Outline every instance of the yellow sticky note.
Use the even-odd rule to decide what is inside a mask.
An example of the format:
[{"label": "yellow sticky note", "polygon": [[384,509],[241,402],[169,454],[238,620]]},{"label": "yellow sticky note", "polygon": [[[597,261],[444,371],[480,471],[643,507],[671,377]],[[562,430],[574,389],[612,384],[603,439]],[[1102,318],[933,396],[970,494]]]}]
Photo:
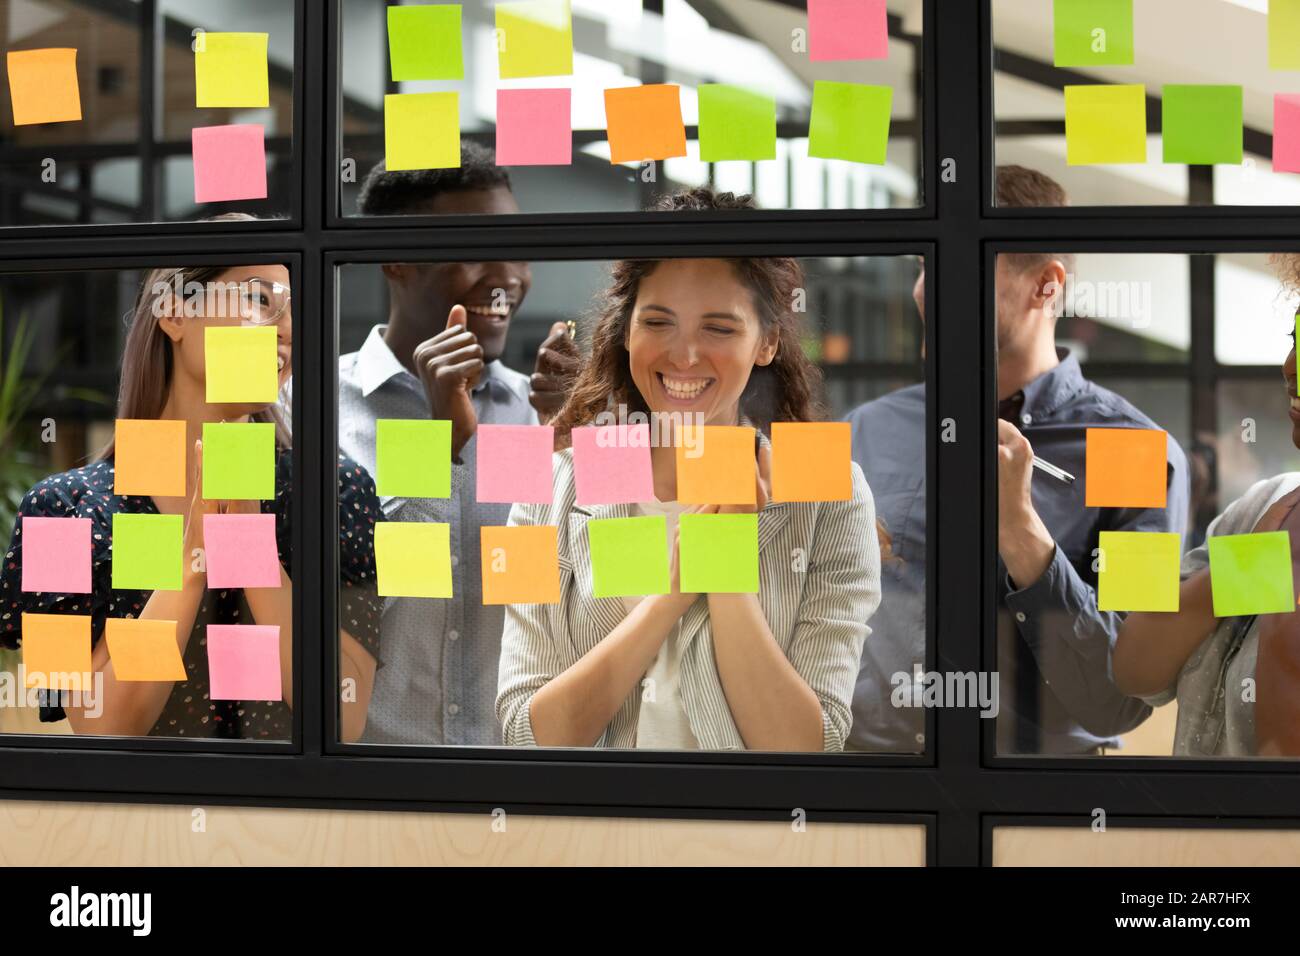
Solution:
[{"label": "yellow sticky note", "polygon": [[386,168],[390,171],[448,168],[459,168],[461,163],[458,92],[433,92],[426,93],[386,94],[384,100],[385,155]]},{"label": "yellow sticky note", "polygon": [[557,604],[560,598],[560,575],[558,557],[558,529],[553,526],[481,526],[482,601],[486,605],[513,604]]},{"label": "yellow sticky note", "polygon": [[741,426],[688,426],[683,428],[681,440],[676,449],[677,500],[684,504],[756,504],[757,468],[754,428]]},{"label": "yellow sticky note", "polygon": [[7,65],[14,122],[15,126],[81,120],[82,116],[76,67],[76,49],[66,48],[8,51]]},{"label": "yellow sticky note", "polygon": [[210,403],[273,403],[277,401],[279,389],[279,372],[277,366],[278,330],[272,326],[207,326],[205,330],[205,356],[206,400]]},{"label": "yellow sticky note", "polygon": [[1097,607],[1103,611],[1175,612],[1179,609],[1181,537],[1178,533],[1146,532],[1113,532],[1101,531],[1099,537]]},{"label": "yellow sticky note", "polygon": [[91,629],[91,617],[87,615],[22,613],[22,661],[25,674],[25,686],[51,690],[81,690],[90,688],[93,675]]},{"label": "yellow sticky note", "polygon": [[496,3],[496,34],[498,46],[500,75],[501,79],[573,75],[573,54],[572,17],[570,0],[511,0]]},{"label": "yellow sticky note", "polygon": [[375,549],[379,596],[399,597],[451,598],[453,593],[450,557],[450,527],[448,523],[402,522],[383,521],[375,525]]},{"label": "yellow sticky note", "polygon": [[1065,115],[1068,165],[1145,163],[1147,156],[1147,136],[1145,86],[1138,84],[1119,85],[1066,85],[1065,90]]},{"label": "yellow sticky note", "polygon": [[196,106],[202,107],[267,108],[269,103],[268,57],[268,33],[217,33],[201,32],[195,36],[195,62]]},{"label": "yellow sticky note", "polygon": [[114,465],[114,493],[118,495],[180,497],[187,494],[186,448],[186,422],[182,420],[134,420],[122,419],[115,422]]},{"label": "yellow sticky note", "polygon": [[110,618],[106,620],[105,635],[115,678],[121,681],[185,681],[187,676],[177,640],[177,625],[175,621]]},{"label": "yellow sticky note", "polygon": [[1300,0],[1268,0],[1268,68],[1274,70],[1300,70]]},{"label": "yellow sticky note", "polygon": [[771,473],[773,500],[810,502],[848,500],[852,494],[851,431],[850,422],[777,422],[772,425],[771,434],[772,450]]}]

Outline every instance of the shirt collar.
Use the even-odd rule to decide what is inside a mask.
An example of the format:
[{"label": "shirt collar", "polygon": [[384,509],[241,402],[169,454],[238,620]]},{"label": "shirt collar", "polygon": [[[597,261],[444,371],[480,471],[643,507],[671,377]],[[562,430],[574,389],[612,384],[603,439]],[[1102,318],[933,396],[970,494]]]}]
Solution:
[{"label": "shirt collar", "polygon": [[[383,338],[387,325],[376,325],[371,330],[358,353],[357,365],[358,379],[363,396],[367,397],[392,379],[404,376],[416,379],[397,358]],[[494,360],[486,365],[478,383],[472,390],[472,394],[477,394],[488,388],[491,383],[500,379],[500,361]]]},{"label": "shirt collar", "polygon": [[1087,380],[1083,377],[1077,358],[1065,348],[1057,348],[1058,365],[1034,379],[1023,388],[1024,400],[1021,411],[1035,420],[1053,414],[1087,386]]}]

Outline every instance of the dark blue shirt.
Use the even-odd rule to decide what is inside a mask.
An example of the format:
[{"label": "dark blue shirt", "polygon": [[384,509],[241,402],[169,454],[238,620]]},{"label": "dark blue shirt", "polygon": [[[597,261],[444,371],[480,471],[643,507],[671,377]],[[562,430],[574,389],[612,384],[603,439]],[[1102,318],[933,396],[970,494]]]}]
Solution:
[{"label": "dark blue shirt", "polygon": [[[1015,423],[1039,456],[1077,477],[1070,485],[1035,470],[1031,490],[1034,506],[1056,543],[1056,552],[1044,575],[1027,587],[1015,588],[999,558],[998,655],[994,665],[999,673],[998,752],[1070,754],[1118,744],[1117,737],[1139,725],[1150,713],[1149,705],[1119,693],[1110,676],[1110,656],[1123,614],[1097,610],[1094,555],[1102,531],[1186,532],[1189,498],[1187,458],[1171,435],[1168,441],[1167,507],[1163,509],[1086,508],[1084,503],[1086,428],[1091,427],[1159,428],[1123,397],[1084,379],[1076,359],[1062,350],[1060,364],[1025,387]],[[925,670],[925,468],[925,386],[911,386],[865,404],[850,414],[854,460],[862,467],[874,495],[877,512],[892,537],[895,560],[882,563],[882,603],[872,619],[855,693],[854,718],[847,749],[916,753],[924,750],[924,709],[891,705],[896,675]]]}]

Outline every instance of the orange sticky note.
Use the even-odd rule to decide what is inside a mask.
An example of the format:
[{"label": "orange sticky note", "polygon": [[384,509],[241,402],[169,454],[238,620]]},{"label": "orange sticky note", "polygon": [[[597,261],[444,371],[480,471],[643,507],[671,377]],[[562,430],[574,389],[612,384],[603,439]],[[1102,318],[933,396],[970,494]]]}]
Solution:
[{"label": "orange sticky note", "polygon": [[93,670],[91,650],[91,616],[85,615],[23,613],[22,618],[22,661],[25,674],[25,686],[51,690],[78,690],[89,689]]},{"label": "orange sticky note", "polygon": [[186,423],[181,420],[117,420],[115,430],[114,473],[114,493],[120,495],[179,497],[186,495]]},{"label": "orange sticky note", "polygon": [[14,121],[15,126],[57,122],[80,121],[82,116],[76,68],[77,49],[72,48],[51,48],[8,52],[7,64]]},{"label": "orange sticky note", "polygon": [[109,618],[106,622],[105,636],[116,679],[123,681],[185,681],[187,676],[177,641],[177,623],[173,621]]},{"label": "orange sticky note", "polygon": [[741,426],[687,426],[682,429],[681,440],[676,449],[677,501],[684,504],[756,504],[757,475],[754,428]]},{"label": "orange sticky note", "polygon": [[480,530],[483,604],[488,605],[513,604],[558,604],[560,596],[557,528],[552,526],[519,526],[515,527],[483,526]]},{"label": "orange sticky note", "polygon": [[1086,434],[1085,506],[1090,507],[1164,508],[1167,501],[1167,433],[1161,430],[1118,428],[1088,428]]},{"label": "orange sticky note", "polygon": [[772,452],[771,475],[773,500],[808,502],[848,500],[852,493],[851,450],[851,427],[849,422],[779,422],[772,425]]},{"label": "orange sticky note", "polygon": [[687,155],[685,131],[680,102],[680,87],[672,84],[653,84],[634,87],[605,89],[605,101],[608,139],[610,146],[612,164],[682,157]]}]

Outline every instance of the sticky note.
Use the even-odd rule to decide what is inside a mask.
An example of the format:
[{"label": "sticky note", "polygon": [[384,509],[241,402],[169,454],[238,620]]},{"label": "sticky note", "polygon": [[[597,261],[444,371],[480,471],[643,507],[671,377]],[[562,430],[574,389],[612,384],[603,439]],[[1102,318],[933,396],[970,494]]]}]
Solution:
[{"label": "sticky note", "polygon": [[1289,535],[1285,530],[1275,532],[1212,536],[1207,539],[1209,558],[1213,612],[1218,617],[1291,612],[1296,607]]},{"label": "sticky note", "polygon": [[592,595],[597,598],[635,596],[670,593],[671,585],[666,519],[662,516],[636,516],[636,517],[588,520],[587,527],[592,573]]},{"label": "sticky note", "polygon": [[893,92],[891,87],[817,80],[814,84],[809,131],[809,157],[835,159],[882,166],[885,162],[888,144]]},{"label": "sticky note", "polygon": [[1272,168],[1274,172],[1300,172],[1300,94],[1274,94],[1273,150]]},{"label": "sticky note", "polygon": [[281,678],[280,630],[278,626],[252,625],[211,625],[207,625],[206,640],[211,700],[278,701],[283,697]]},{"label": "sticky note", "polygon": [[1268,69],[1279,70],[1300,70],[1300,0],[1269,0],[1267,9],[1268,21]]},{"label": "sticky note", "polygon": [[496,527],[485,526],[480,528],[480,540],[483,604],[488,605],[515,604],[557,604],[560,597],[560,576],[558,558],[557,528],[552,526],[530,526]]},{"label": "sticky note", "polygon": [[200,108],[218,107],[237,108],[268,108],[269,102],[268,33],[202,32],[194,36],[195,64],[196,106]]},{"label": "sticky note", "polygon": [[460,80],[464,78],[462,41],[462,7],[458,4],[423,4],[417,5],[388,6],[387,11],[387,26],[391,77],[394,82],[413,80]]},{"label": "sticky note", "polygon": [[205,365],[206,399],[208,403],[276,403],[279,392],[279,371],[277,367],[278,330],[272,326],[210,326],[205,327]]},{"label": "sticky note", "polygon": [[186,681],[187,675],[178,643],[177,621],[110,618],[106,620],[105,637],[115,679],[122,681]]},{"label": "sticky note", "polygon": [[886,59],[888,52],[887,13],[885,0],[808,0],[808,57],[812,62],[873,59]]},{"label": "sticky note", "polygon": [[758,514],[699,514],[685,513],[680,516],[679,562],[682,593],[757,593],[759,589]]},{"label": "sticky note", "polygon": [[391,171],[446,168],[460,168],[461,158],[459,115],[459,97],[457,92],[432,92],[424,93],[386,94],[384,100],[385,158],[386,168]]},{"label": "sticky note", "polygon": [[239,588],[275,588],[281,586],[281,572],[276,535],[276,516],[270,513],[260,514],[207,514],[203,516],[203,524],[207,585],[214,589]]},{"label": "sticky note", "polygon": [[651,84],[641,86],[606,89],[604,94],[608,137],[612,164],[658,160],[687,155],[685,129],[680,107],[680,86],[668,84]]},{"label": "sticky note", "polygon": [[207,500],[272,500],[275,496],[275,475],[276,457],[274,424],[267,422],[205,423],[203,427],[202,470],[202,496]]},{"label": "sticky note", "polygon": [[575,471],[576,505],[590,505],[647,502],[655,500],[648,424],[580,427],[571,430],[573,466]]},{"label": "sticky note", "polygon": [[771,476],[773,500],[810,502],[848,500],[852,495],[851,430],[849,422],[776,422],[771,427]]},{"label": "sticky note", "polygon": [[1179,609],[1181,537],[1178,533],[1146,532],[1116,532],[1100,531],[1099,539],[1097,603],[1101,611],[1175,612]]},{"label": "sticky note", "polygon": [[1064,90],[1066,119],[1067,165],[1146,163],[1146,114],[1145,89],[1144,85],[1128,84],[1124,85],[1067,85]]},{"label": "sticky note", "polygon": [[676,465],[677,501],[683,504],[755,504],[757,499],[757,484],[758,476],[754,428],[742,426],[685,426],[675,451]]},{"label": "sticky note", "polygon": [[180,497],[187,495],[186,424],[183,420],[138,420],[120,419],[115,422],[114,469],[114,491],[117,495]]},{"label": "sticky note", "polygon": [[375,525],[375,547],[379,596],[399,597],[451,598],[453,594],[450,555],[450,524],[434,522],[402,522],[382,521]]},{"label": "sticky note", "polygon": [[91,520],[87,518],[21,516],[21,589],[26,592],[46,592],[62,594],[83,594],[92,592],[91,563]]},{"label": "sticky note", "polygon": [[505,2],[496,3],[496,32],[499,60],[499,70],[501,79],[573,75],[573,43],[571,6],[569,0],[512,0]]},{"label": "sticky note", "polygon": [[77,50],[68,47],[7,52],[7,64],[14,126],[82,120],[82,116],[76,66]]},{"label": "sticky note", "polygon": [[554,428],[550,426],[510,425],[479,425],[476,432],[476,497],[478,502],[509,503],[551,503],[553,499],[552,470],[552,457],[554,446]]},{"label": "sticky note", "polygon": [[567,165],[572,164],[571,89],[519,89],[497,91],[496,161],[499,166]]},{"label": "sticky note", "polygon": [[1163,159],[1164,163],[1184,163],[1192,165],[1241,164],[1243,159],[1243,93],[1240,85],[1165,85],[1162,91],[1162,125]]},{"label": "sticky note", "polygon": [[1060,67],[1081,67],[1104,65],[1132,65],[1134,61],[1134,21],[1132,0],[1054,0],[1054,65]]},{"label": "sticky note", "polygon": [[75,690],[90,689],[93,680],[91,617],[86,615],[22,613],[22,660],[25,687],[52,690]]},{"label": "sticky note", "polygon": [[182,515],[138,514],[119,512],[112,516],[112,556],[111,581],[114,590],[181,590],[184,565],[183,520]]},{"label": "sticky note", "polygon": [[726,84],[701,84],[698,89],[700,159],[705,162],[734,160],[755,161],[776,159],[776,107],[774,98]]},{"label": "sticky note", "polygon": [[447,420],[407,419],[379,419],[376,424],[376,490],[381,497],[424,498],[449,498],[451,489],[451,422]]},{"label": "sticky note", "polygon": [[1165,508],[1167,496],[1167,433],[1161,430],[1121,428],[1087,428],[1086,433],[1085,507],[1110,508]]},{"label": "sticky note", "polygon": [[267,198],[267,181],[264,130],[261,124],[239,124],[221,126],[197,127],[192,130],[192,145],[195,203],[204,203],[263,199]]}]

